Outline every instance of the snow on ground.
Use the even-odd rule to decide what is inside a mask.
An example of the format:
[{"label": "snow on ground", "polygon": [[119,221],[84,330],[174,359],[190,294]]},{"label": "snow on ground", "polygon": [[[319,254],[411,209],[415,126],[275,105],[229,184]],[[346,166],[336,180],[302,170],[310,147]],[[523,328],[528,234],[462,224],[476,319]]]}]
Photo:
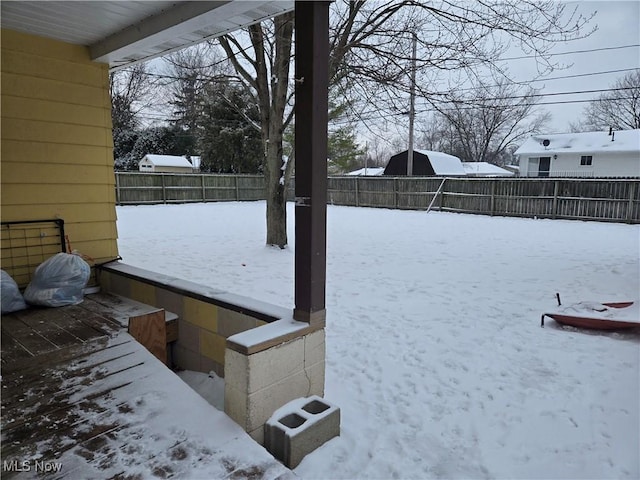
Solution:
[{"label": "snow on ground", "polygon": [[[540,314],[556,306],[555,293],[560,292],[564,303],[634,300],[640,290],[640,226],[591,222],[527,219],[343,207],[328,207],[326,398],[342,409],[341,435],[306,458],[294,471],[302,478],[448,478],[595,479],[640,477],[640,335],[636,333],[599,333],[559,327],[553,320],[540,329]],[[120,255],[128,263],[288,307],[293,307],[293,246],[282,251],[264,246],[265,212],[264,202],[118,207]],[[293,245],[293,205],[289,205],[289,243]]]}]

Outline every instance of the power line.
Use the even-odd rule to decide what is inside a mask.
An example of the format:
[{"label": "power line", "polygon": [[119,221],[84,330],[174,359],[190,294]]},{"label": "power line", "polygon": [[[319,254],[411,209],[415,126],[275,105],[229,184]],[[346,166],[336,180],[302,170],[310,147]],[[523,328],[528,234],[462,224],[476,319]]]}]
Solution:
[{"label": "power line", "polygon": [[[549,81],[567,79],[588,77],[593,76],[627,72],[640,70],[640,66],[638,67],[604,71],[569,75],[552,77],[530,80],[514,82],[510,83],[514,85],[528,85],[532,83],[546,82]],[[481,87],[469,87],[467,88],[455,88],[456,92],[465,91],[471,91],[479,89]],[[499,86],[497,85],[490,86],[486,88],[494,88]],[[433,93],[436,95],[443,95],[440,93]]]},{"label": "power line", "polygon": [[[613,88],[577,91],[561,92],[546,93],[523,95],[504,96],[480,98],[481,101],[488,101],[512,99],[523,99],[537,97],[568,95],[587,94],[618,91],[627,90],[636,90],[638,87],[619,87],[617,88]],[[460,100],[454,99],[449,100],[450,101],[456,103],[467,103],[474,100],[472,99],[462,99]],[[442,95],[441,93],[436,95]]]},{"label": "power line", "polygon": [[532,80],[527,82],[514,82],[520,84],[524,84],[536,82],[542,82],[554,80],[584,77],[615,73],[619,73],[633,71],[640,69],[640,66],[638,67],[624,69],[612,70],[597,72],[569,75],[563,76],[551,77],[543,79]]},{"label": "power line", "polygon": [[[393,116],[401,116],[406,115],[406,112],[386,113],[381,113],[377,109],[355,113],[360,121],[373,120],[381,120]],[[590,103],[594,99],[585,99],[581,100],[564,100],[523,104],[519,105],[520,107],[525,106],[557,105],[570,104]],[[163,121],[169,121],[173,120],[170,115],[164,116],[160,113],[154,114],[139,114],[140,119]],[[549,94],[545,94],[537,95],[543,97],[549,95],[566,95],[581,94],[605,91],[610,91],[613,89],[607,89],[603,90],[584,91],[566,92],[560,92]],[[349,119],[341,120],[337,119],[329,122],[334,125],[342,125],[352,123],[354,121]],[[428,113],[438,111],[434,108],[423,108],[417,113]],[[527,98],[526,97],[504,97],[484,99],[485,100],[491,100],[513,98]],[[630,99],[632,97],[617,97],[609,99],[613,101]],[[479,105],[470,105],[467,109],[479,108]],[[492,108],[490,104],[483,107]],[[628,88],[614,90],[623,90]],[[452,109],[443,109],[447,111]],[[225,120],[220,123],[226,123]]]},{"label": "power line", "polygon": [[[630,44],[632,45],[627,45],[611,47],[605,47],[592,49],[582,50],[578,50],[566,52],[552,53],[545,55],[548,56],[559,56],[573,54],[589,53],[601,51],[606,51],[622,49],[640,47],[640,44]],[[528,56],[509,57],[497,60],[500,61],[507,61],[524,59],[533,58],[537,58],[542,55],[526,55]]]},{"label": "power line", "polygon": [[[392,112],[382,113],[378,110],[368,110],[356,114],[359,121],[382,120],[386,119],[390,117],[405,116],[407,112]],[[518,106],[560,105],[567,104],[589,103],[594,100],[566,100],[564,101],[555,101],[526,104],[522,104]],[[346,119],[342,120],[337,119],[330,122],[333,125],[343,125],[353,123],[353,120]],[[434,108],[425,108],[416,113],[430,113],[439,111]],[[609,99],[613,101],[632,99],[630,97],[616,97]],[[461,109],[463,110],[469,110],[478,108],[478,105],[470,106]],[[485,106],[488,108],[492,108],[492,106]],[[442,110],[453,110],[451,108]]]}]

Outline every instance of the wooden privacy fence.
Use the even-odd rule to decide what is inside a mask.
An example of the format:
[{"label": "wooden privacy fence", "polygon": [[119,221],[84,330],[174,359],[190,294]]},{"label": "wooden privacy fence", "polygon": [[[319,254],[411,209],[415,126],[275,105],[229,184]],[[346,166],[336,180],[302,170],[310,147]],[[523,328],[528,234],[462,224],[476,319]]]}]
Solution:
[{"label": "wooden privacy fence", "polygon": [[204,174],[164,174],[154,173],[144,174],[116,172],[116,204],[145,204],[226,201],[248,201],[265,199],[264,177],[260,175],[226,175]]},{"label": "wooden privacy fence", "polygon": [[[385,177],[369,177],[347,176],[328,178],[327,203],[336,205],[425,210],[431,205],[432,210],[491,215],[590,220],[635,223],[640,223],[640,179],[498,178]],[[258,175],[171,174],[116,173],[116,200],[118,204],[170,203],[261,200],[265,198],[264,178]],[[290,200],[294,198],[294,178],[287,193]]]}]

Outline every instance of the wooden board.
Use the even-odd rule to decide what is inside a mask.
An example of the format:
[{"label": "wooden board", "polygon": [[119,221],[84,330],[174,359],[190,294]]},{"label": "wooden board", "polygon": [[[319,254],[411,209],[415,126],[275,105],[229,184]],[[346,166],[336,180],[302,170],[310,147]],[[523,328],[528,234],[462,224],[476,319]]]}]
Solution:
[{"label": "wooden board", "polygon": [[129,320],[129,333],[158,359],[165,364],[167,363],[167,356],[166,341],[167,335],[165,317],[165,311],[161,309],[154,312],[130,317]]},{"label": "wooden board", "polygon": [[11,314],[2,316],[2,327],[3,333],[9,335],[31,355],[37,355],[58,349],[58,346],[41,335],[26,324],[14,314]]}]

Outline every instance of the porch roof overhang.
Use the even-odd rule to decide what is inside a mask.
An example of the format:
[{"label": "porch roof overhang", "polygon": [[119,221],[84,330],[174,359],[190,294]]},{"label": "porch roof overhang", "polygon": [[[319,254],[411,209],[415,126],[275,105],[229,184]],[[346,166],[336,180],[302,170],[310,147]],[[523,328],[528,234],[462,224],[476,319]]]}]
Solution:
[{"label": "porch roof overhang", "polygon": [[328,94],[329,0],[295,2],[290,0],[174,1],[28,1],[5,0],[0,3],[1,27],[87,47],[93,60],[109,64],[113,70],[169,53],[291,11],[296,11],[295,45],[296,59],[296,111],[302,112],[296,124],[296,200],[295,319],[323,328],[325,321],[326,252],[326,205]]},{"label": "porch roof overhang", "polygon": [[135,63],[151,59],[239,29],[294,9],[294,0],[184,1],[53,1],[1,1],[1,27],[79,45],[87,46],[94,61],[108,63],[113,70]]}]

